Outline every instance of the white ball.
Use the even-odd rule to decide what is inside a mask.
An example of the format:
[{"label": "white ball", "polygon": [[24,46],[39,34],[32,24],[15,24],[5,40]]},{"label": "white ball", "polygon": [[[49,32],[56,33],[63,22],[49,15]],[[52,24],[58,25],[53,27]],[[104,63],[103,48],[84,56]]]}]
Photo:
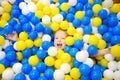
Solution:
[{"label": "white ball", "polygon": [[77,4],[77,0],[69,0],[68,3],[70,6],[75,6]]},{"label": "white ball", "polygon": [[27,6],[28,6],[28,10],[31,12],[35,12],[37,10],[37,6],[32,2],[29,2]]},{"label": "white ball", "polygon": [[70,65],[67,63],[63,63],[60,68],[60,70],[61,70],[65,73],[69,73],[71,69]]},{"label": "white ball", "polygon": [[48,54],[51,56],[56,56],[57,54],[57,48],[52,46],[52,48],[51,46],[48,50]]},{"label": "white ball", "polygon": [[2,47],[0,45],[0,51],[2,51]]},{"label": "white ball", "polygon": [[32,1],[30,0],[24,0],[24,2],[29,3]]},{"label": "white ball", "polygon": [[88,43],[88,40],[90,35],[87,34],[83,36],[83,41],[86,43]]},{"label": "white ball", "polygon": [[2,78],[5,80],[13,80],[14,76],[14,71],[10,69],[9,70],[5,70],[2,74]]},{"label": "white ball", "polygon": [[92,33],[94,34],[98,33],[98,31],[97,27],[92,26]]},{"label": "white ball", "polygon": [[86,50],[82,50],[82,51],[77,52],[75,56],[77,61],[82,62],[86,61],[86,59],[87,59],[89,55],[87,51]]},{"label": "white ball", "polygon": [[60,70],[55,70],[54,75],[53,75],[55,80],[63,80],[65,75],[64,76],[64,72]]},{"label": "white ball", "polygon": [[50,4],[50,8],[53,8],[57,6],[54,4]]},{"label": "white ball", "polygon": [[27,6],[26,6],[22,8],[22,14],[26,15],[30,12]]},{"label": "white ball", "polygon": [[102,35],[98,33],[94,34],[100,39],[102,39]]},{"label": "white ball", "polygon": [[118,68],[120,72],[120,60],[117,64],[117,70]]},{"label": "white ball", "polygon": [[4,10],[1,6],[0,9],[0,16],[3,12]]},{"label": "white ball", "polygon": [[6,4],[9,4],[8,1],[4,0],[2,0],[0,4],[3,6]]},{"label": "white ball", "polygon": [[50,0],[39,0],[39,3],[40,1],[43,5],[48,6],[50,5]]},{"label": "white ball", "polygon": [[108,79],[113,79],[113,71],[109,69],[108,69],[103,72],[103,76]]},{"label": "white ball", "polygon": [[16,42],[13,44],[13,48],[16,50],[17,50],[16,46]]},{"label": "white ball", "polygon": [[107,61],[113,61],[114,59],[115,58],[111,55],[113,54],[105,54],[104,57]]},{"label": "white ball", "polygon": [[102,8],[105,9],[108,13],[109,16],[110,12],[108,8]]},{"label": "white ball", "polygon": [[5,52],[1,51],[0,52],[0,60],[4,59],[6,56]]},{"label": "white ball", "polygon": [[41,38],[43,35],[42,31],[41,33],[40,31],[38,34],[38,38],[39,36]]},{"label": "white ball", "polygon": [[104,3],[104,4],[106,8],[109,8],[113,5],[113,1],[111,0],[105,0]]},{"label": "white ball", "polygon": [[114,80],[120,80],[120,70],[116,71],[113,73],[113,76]]},{"label": "white ball", "polygon": [[30,79],[29,75],[25,75],[26,79],[26,80],[30,80]]},{"label": "white ball", "polygon": [[89,44],[85,43],[84,44],[83,50],[87,50],[89,46]]},{"label": "white ball", "polygon": [[22,68],[22,64],[20,63],[15,63],[12,68],[15,73],[20,73]]},{"label": "white ball", "polygon": [[76,32],[84,34],[83,33],[83,28],[82,27],[78,27],[76,30]]},{"label": "white ball", "polygon": [[63,17],[61,14],[58,14],[52,17],[52,22],[59,22],[63,21],[64,18]]},{"label": "white ball", "polygon": [[10,41],[9,40],[5,40],[5,42],[2,46],[3,50],[4,49],[8,46],[10,45]]},{"label": "white ball", "polygon": [[108,68],[111,70],[115,71],[117,68],[117,62],[115,61],[110,61],[108,64]]},{"label": "white ball", "polygon": [[51,36],[47,34],[45,34],[44,36],[43,34],[42,41],[49,41],[50,43],[51,39]]},{"label": "white ball", "polygon": [[49,24],[50,22],[50,17],[48,15],[44,15],[42,18],[42,22],[45,24]]},{"label": "white ball", "polygon": [[89,65],[87,66],[92,67],[94,63],[92,59],[90,58],[86,58],[88,59],[84,62],[82,63]]},{"label": "white ball", "polygon": [[118,20],[120,20],[120,12],[118,12],[117,15]]},{"label": "white ball", "polygon": [[11,4],[15,4],[13,3],[17,0],[8,0],[8,2]]},{"label": "white ball", "polygon": [[22,9],[26,6],[28,5],[24,2],[20,2],[19,4],[19,8]]}]

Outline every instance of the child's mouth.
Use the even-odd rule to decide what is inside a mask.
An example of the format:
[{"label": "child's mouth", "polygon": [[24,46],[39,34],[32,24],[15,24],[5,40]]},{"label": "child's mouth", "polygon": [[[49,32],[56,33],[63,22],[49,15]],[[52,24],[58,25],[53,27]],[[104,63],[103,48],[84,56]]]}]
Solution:
[{"label": "child's mouth", "polygon": [[62,44],[60,43],[56,45],[58,46],[56,47],[61,48],[62,46]]}]

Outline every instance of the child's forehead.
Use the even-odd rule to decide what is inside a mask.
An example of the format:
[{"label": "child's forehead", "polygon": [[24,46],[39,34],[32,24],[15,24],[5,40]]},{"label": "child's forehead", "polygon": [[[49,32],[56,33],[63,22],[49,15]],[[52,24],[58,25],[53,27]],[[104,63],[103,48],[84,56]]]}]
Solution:
[{"label": "child's forehead", "polygon": [[64,35],[62,34],[66,35],[65,31],[60,30],[56,32],[55,35],[62,35],[60,34]]}]

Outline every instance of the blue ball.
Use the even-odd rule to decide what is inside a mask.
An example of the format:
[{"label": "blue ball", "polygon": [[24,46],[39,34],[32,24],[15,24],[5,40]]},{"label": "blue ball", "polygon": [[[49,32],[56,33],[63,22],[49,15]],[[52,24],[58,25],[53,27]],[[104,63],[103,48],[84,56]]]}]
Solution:
[{"label": "blue ball", "polygon": [[86,4],[85,9],[86,11],[91,10],[92,10],[93,4]]},{"label": "blue ball", "polygon": [[8,52],[7,53],[6,57],[9,61],[13,61],[16,60],[16,56],[17,56],[15,51],[10,51]]},{"label": "blue ball", "polygon": [[38,23],[37,25],[36,23],[35,30],[35,31],[39,32],[43,32],[44,30],[44,26],[42,24]]},{"label": "blue ball", "polygon": [[31,48],[33,54],[36,54],[39,49],[38,47],[34,46]]},{"label": "blue ball", "polygon": [[10,67],[13,67],[14,64],[19,62],[17,60],[13,60],[15,61],[10,62]]},{"label": "blue ball", "polygon": [[74,43],[74,47],[78,49],[82,49],[84,44],[83,40],[76,40]]},{"label": "blue ball", "polygon": [[27,48],[23,50],[22,53],[23,57],[25,58],[29,58],[32,54],[32,50],[28,48]]},{"label": "blue ball", "polygon": [[117,26],[113,28],[113,34],[116,35],[120,35],[120,26]]},{"label": "blue ball", "polygon": [[10,62],[7,58],[3,58],[5,59],[0,60],[0,64],[2,64],[6,67],[9,67],[10,66]]},{"label": "blue ball", "polygon": [[28,20],[32,20],[31,19],[34,15],[34,13],[30,12],[26,15],[26,16]]},{"label": "blue ball", "polygon": [[63,11],[60,12],[60,13],[64,18],[65,19],[67,15],[67,13]]},{"label": "blue ball", "polygon": [[47,79],[52,80],[54,72],[54,70],[50,68],[49,67],[46,71],[45,69],[44,75]]},{"label": "blue ball", "polygon": [[40,49],[42,50],[38,50],[37,53],[38,58],[42,59],[43,61],[47,55],[47,54],[44,50]]},{"label": "blue ball", "polygon": [[68,0],[59,0],[57,1],[61,4],[65,2],[68,2]]},{"label": "blue ball", "polygon": [[87,17],[92,18],[94,15],[93,11],[91,10],[86,10],[85,15]]},{"label": "blue ball", "polygon": [[102,0],[94,0],[94,4],[98,4],[102,5]]},{"label": "blue ball", "polygon": [[90,77],[89,76],[81,75],[80,80],[90,80]]},{"label": "blue ball", "polygon": [[108,25],[111,27],[113,27],[117,26],[117,25],[119,21],[117,18],[118,17],[113,17],[115,16],[111,17],[110,17],[108,21]]},{"label": "blue ball", "polygon": [[106,25],[100,25],[98,28],[98,33],[103,34],[107,32],[108,28]]},{"label": "blue ball", "polygon": [[69,53],[74,59],[76,54],[79,50],[76,48],[72,48],[69,50]]},{"label": "blue ball", "polygon": [[11,46],[8,46],[4,49],[5,53],[6,53],[10,51],[14,51],[13,45],[9,45]]},{"label": "blue ball", "polygon": [[105,67],[101,66],[100,67],[100,71],[103,73],[106,69]]},{"label": "blue ball", "polygon": [[84,9],[84,5],[81,3],[77,3],[77,6],[76,4],[75,9],[79,11],[80,9],[80,11]]},{"label": "blue ball", "polygon": [[18,33],[20,33],[22,31],[22,27],[21,24],[17,24],[14,26],[14,30]]},{"label": "blue ball", "polygon": [[79,66],[79,70],[82,75],[88,75],[90,72],[90,67],[86,64],[82,64]]},{"label": "blue ball", "polygon": [[10,19],[8,23],[9,25],[13,26],[17,24],[17,21],[14,19]]},{"label": "blue ball", "polygon": [[74,27],[76,28],[80,27],[81,23],[82,22],[78,19],[74,19],[73,22],[72,22]]},{"label": "blue ball", "polygon": [[96,46],[92,45],[90,45],[87,50],[90,55],[96,55],[98,51],[98,48]]},{"label": "blue ball", "polygon": [[30,79],[33,80],[38,80],[38,79],[40,75],[41,74],[37,71],[39,70],[31,70],[29,74]]},{"label": "blue ball", "polygon": [[52,44],[48,41],[44,41],[43,40],[42,45],[43,50],[48,50],[48,49],[51,45]]},{"label": "blue ball", "polygon": [[101,67],[100,65],[96,64],[94,64],[91,69],[91,71],[98,70],[100,71]]},{"label": "blue ball", "polygon": [[113,45],[120,44],[120,36],[119,35],[116,35],[112,36],[111,41],[112,46]]},{"label": "blue ball", "polygon": [[19,20],[20,24],[23,25],[26,23],[29,23],[28,19],[23,15],[20,15]]},{"label": "blue ball", "polygon": [[83,63],[81,62],[80,62],[74,59],[72,63],[73,67],[79,68],[79,66]]},{"label": "blue ball", "polygon": [[68,10],[68,14],[69,13],[75,14],[76,10],[74,7],[70,7]]},{"label": "blue ball", "polygon": [[35,31],[31,31],[29,34],[29,38],[32,40],[34,40],[38,37],[38,33]]},{"label": "blue ball", "polygon": [[52,32],[51,28],[47,26],[44,28],[44,34],[49,34],[49,36]]},{"label": "blue ball", "polygon": [[69,52],[71,48],[70,46],[65,46],[64,48],[64,52],[69,53]]},{"label": "blue ball", "polygon": [[108,14],[107,10],[103,9],[102,9],[98,12],[98,16],[103,19],[107,18]]},{"label": "blue ball", "polygon": [[91,34],[92,32],[92,28],[89,24],[88,26],[84,26],[83,30],[84,34]]},{"label": "blue ball", "polygon": [[103,34],[103,38],[106,42],[110,42],[111,40],[112,35],[113,37],[112,33],[108,32],[107,32]]},{"label": "blue ball", "polygon": [[22,64],[28,64],[28,58],[24,58],[22,61]]},{"label": "blue ball", "polygon": [[19,17],[21,13],[20,11],[21,10],[15,9],[11,11],[11,16],[17,18]]},{"label": "blue ball", "polygon": [[29,23],[25,23],[23,26],[23,31],[28,32],[28,33],[32,31],[32,27]]},{"label": "blue ball", "polygon": [[12,7],[12,11],[15,10],[20,10],[19,6],[15,4],[13,4]]},{"label": "blue ball", "polygon": [[47,67],[46,67],[45,63],[41,62],[39,62],[36,66],[36,68],[40,73],[45,71]]},{"label": "blue ball", "polygon": [[74,19],[74,14],[70,13],[68,15],[67,13],[66,19],[68,22],[72,22]]},{"label": "blue ball", "polygon": [[35,25],[39,23],[40,21],[41,20],[37,17],[35,16],[32,16],[31,21],[32,24]]},{"label": "blue ball", "polygon": [[91,71],[91,79],[94,80],[101,80],[102,78],[102,73],[98,70],[93,70],[95,71]]},{"label": "blue ball", "polygon": [[26,80],[26,78],[24,74],[20,73],[19,73],[15,75],[14,80]]},{"label": "blue ball", "polygon": [[87,4],[88,0],[77,0],[78,3],[82,3],[83,5]]},{"label": "blue ball", "polygon": [[5,33],[7,34],[11,34],[13,31],[13,27],[9,25],[6,25],[4,28]]},{"label": "blue ball", "polygon": [[43,76],[41,78],[40,76],[38,80],[47,80],[47,78]]},{"label": "blue ball", "polygon": [[23,64],[22,68],[22,72],[25,74],[29,74],[32,69],[32,66],[31,65],[26,63],[27,64]]},{"label": "blue ball", "polygon": [[83,17],[82,21],[81,22],[84,26],[89,25],[90,21],[90,18],[88,17]]}]

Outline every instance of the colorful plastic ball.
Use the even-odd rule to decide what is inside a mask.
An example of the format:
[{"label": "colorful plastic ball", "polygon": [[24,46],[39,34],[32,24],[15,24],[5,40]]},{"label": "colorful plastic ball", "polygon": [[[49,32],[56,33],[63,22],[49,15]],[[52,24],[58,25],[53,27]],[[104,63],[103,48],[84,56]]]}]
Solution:
[{"label": "colorful plastic ball", "polygon": [[103,19],[107,18],[108,14],[107,10],[103,9],[102,9],[98,12],[98,16]]},{"label": "colorful plastic ball", "polygon": [[67,63],[63,63],[62,65],[61,63],[60,70],[64,72],[65,74],[70,72],[71,68],[71,66]]},{"label": "colorful plastic ball", "polygon": [[41,78],[40,76],[38,80],[47,80],[47,78],[43,76]]},{"label": "colorful plastic ball", "polygon": [[33,16],[30,21],[31,21],[32,24],[35,25],[39,23],[40,21],[38,17],[34,16]]},{"label": "colorful plastic ball", "polygon": [[73,57],[75,57],[75,56],[78,51],[78,49],[76,48],[72,48],[69,50],[69,54]]},{"label": "colorful plastic ball", "polygon": [[14,71],[11,69],[6,69],[2,74],[2,78],[5,80],[13,80],[14,76]]},{"label": "colorful plastic ball", "polygon": [[56,61],[55,59],[55,64],[54,65],[55,69],[60,69],[61,63],[62,65],[62,60],[61,59],[57,59]]},{"label": "colorful plastic ball", "polygon": [[32,40],[30,39],[26,39],[28,40],[25,40],[26,47],[28,48],[32,48],[33,46],[34,45]]},{"label": "colorful plastic ball", "polygon": [[40,74],[38,70],[31,70],[29,74],[29,76],[31,80],[38,79],[40,75]]},{"label": "colorful plastic ball", "polygon": [[71,62],[71,58],[72,59],[70,55],[67,53],[63,53],[65,54],[62,54],[60,58],[62,61],[62,62],[66,62],[67,63]]},{"label": "colorful plastic ball", "polygon": [[5,4],[3,7],[5,12],[10,12],[12,7],[10,4]]},{"label": "colorful plastic ball", "polygon": [[70,76],[74,79],[79,79],[81,75],[81,73],[80,73],[78,68],[72,68],[70,72]]},{"label": "colorful plastic ball", "polygon": [[6,53],[2,51],[0,51],[0,60],[4,59],[6,57]]},{"label": "colorful plastic ball", "polygon": [[53,31],[57,31],[58,30],[60,25],[58,25],[60,24],[56,22],[52,22],[51,25],[52,32]]},{"label": "colorful plastic ball", "polygon": [[113,71],[109,69],[108,69],[103,72],[103,76],[108,79],[113,79]]},{"label": "colorful plastic ball", "polygon": [[7,52],[7,55],[6,56],[8,60],[13,61],[16,59],[16,55],[15,51],[11,51]]},{"label": "colorful plastic ball", "polygon": [[74,35],[76,33],[76,29],[75,28],[71,26],[71,28],[70,26],[67,30],[68,35]]},{"label": "colorful plastic ball", "polygon": [[1,17],[1,19],[6,20],[4,21],[8,21],[10,18],[10,14],[8,13],[3,13]]},{"label": "colorful plastic ball", "polygon": [[47,34],[44,34],[42,37],[42,41],[47,41],[51,42],[51,36]]},{"label": "colorful plastic ball", "polygon": [[113,61],[114,60],[114,56],[113,58],[112,54],[107,54],[103,56],[105,57],[104,58],[109,61]]},{"label": "colorful plastic ball", "polygon": [[105,40],[99,40],[98,45],[97,43],[97,48],[102,49],[104,49],[105,48],[107,43],[106,42]]},{"label": "colorful plastic ball", "polygon": [[119,44],[120,42],[120,36],[118,35],[116,35],[112,37],[111,40],[111,44],[114,45]]},{"label": "colorful plastic ball", "polygon": [[108,67],[108,61],[106,59],[102,59],[100,62],[100,65],[106,68]]},{"label": "colorful plastic ball", "polygon": [[69,7],[68,3],[63,3],[60,5],[60,9],[63,11],[67,12],[69,8]]},{"label": "colorful plastic ball", "polygon": [[97,45],[99,41],[98,37],[94,35],[90,35],[88,41],[91,45]]},{"label": "colorful plastic ball", "polygon": [[74,19],[74,14],[70,13],[68,15],[67,13],[66,19],[68,22],[72,22]]},{"label": "colorful plastic ball", "polygon": [[88,75],[90,71],[90,67],[86,64],[82,64],[79,66],[79,70],[82,75]]},{"label": "colorful plastic ball", "polygon": [[37,54],[38,58],[42,59],[43,60],[47,55],[47,53],[43,50],[38,50],[36,56]]},{"label": "colorful plastic ball", "polygon": [[22,9],[26,6],[28,5],[24,2],[20,2],[19,4],[19,8]]},{"label": "colorful plastic ball", "polygon": [[34,40],[38,37],[38,33],[35,31],[31,31],[29,34],[29,38],[32,40]]},{"label": "colorful plastic ball", "polygon": [[22,25],[26,24],[27,22],[27,25],[29,21],[28,20],[26,16],[22,15],[20,15],[18,19],[19,19],[19,21],[21,24]]},{"label": "colorful plastic ball", "polygon": [[36,23],[35,30],[35,31],[39,32],[43,32],[44,30],[44,26],[42,24],[38,23],[37,25]]},{"label": "colorful plastic ball", "polygon": [[74,19],[73,22],[72,22],[74,27],[76,28],[80,27],[81,23],[82,22],[78,19]]},{"label": "colorful plastic ball", "polygon": [[118,12],[117,15],[118,20],[120,20],[120,12]]},{"label": "colorful plastic ball", "polygon": [[74,43],[74,47],[79,49],[83,48],[83,46],[84,42],[81,40],[76,40]]},{"label": "colorful plastic ball", "polygon": [[60,24],[60,28],[63,30],[67,30],[69,26],[69,23],[66,21],[62,21]]},{"label": "colorful plastic ball", "polygon": [[93,11],[96,15],[102,8],[103,7],[99,4],[95,4],[92,8]]},{"label": "colorful plastic ball", "polygon": [[36,47],[40,47],[42,43],[42,39],[38,37],[38,38],[34,40],[34,44]]},{"label": "colorful plastic ball", "polygon": [[68,13],[75,14],[76,10],[74,7],[70,7],[68,10]]},{"label": "colorful plastic ball", "polygon": [[13,26],[17,24],[17,21],[14,19],[10,19],[8,23],[9,25]]},{"label": "colorful plastic ball", "polygon": [[16,56],[17,54],[16,58],[19,62],[20,61],[23,59],[23,56],[21,52],[16,52]]},{"label": "colorful plastic ball", "polygon": [[36,66],[36,68],[40,73],[45,71],[47,67],[46,67],[45,63],[41,62],[39,62]]},{"label": "colorful plastic ball", "polygon": [[120,35],[120,32],[119,34],[120,30],[120,27],[119,26],[115,26],[113,29],[113,34],[116,35]]},{"label": "colorful plastic ball", "polygon": [[92,20],[92,25],[96,27],[100,26],[102,23],[102,22],[101,18],[97,17],[94,17]]},{"label": "colorful plastic ball", "polygon": [[20,73],[19,73],[15,75],[14,80],[26,80],[26,78],[24,74]]},{"label": "colorful plastic ball", "polygon": [[74,59],[72,63],[73,67],[79,68],[79,67],[82,63]]},{"label": "colorful plastic ball", "polygon": [[94,70],[96,71],[91,71],[91,79],[93,80],[97,80],[95,79],[100,80],[102,79],[102,73],[98,70]]},{"label": "colorful plastic ball", "polygon": [[16,24],[14,27],[14,30],[18,33],[22,32],[22,29],[20,24]]},{"label": "colorful plastic ball", "polygon": [[4,72],[5,68],[6,67],[2,64],[0,64],[0,70],[1,68],[0,73],[0,75]]},{"label": "colorful plastic ball", "polygon": [[29,58],[32,54],[32,53],[31,49],[27,48],[23,50],[22,53],[23,57],[25,58]]},{"label": "colorful plastic ball", "polygon": [[46,26],[44,29],[44,34],[51,34],[52,32],[51,28]]},{"label": "colorful plastic ball", "polygon": [[28,63],[33,66],[33,67],[37,65],[39,61],[39,58],[35,55],[31,56],[30,56],[28,60]]},{"label": "colorful plastic ball", "polygon": [[60,22],[64,20],[62,19],[64,19],[62,14],[56,14],[56,15],[52,17],[52,22]]},{"label": "colorful plastic ball", "polygon": [[120,54],[118,54],[120,50],[120,46],[118,45],[114,45],[116,46],[112,46],[110,50],[111,54],[115,57],[120,57]]},{"label": "colorful plastic ball", "polygon": [[94,4],[98,4],[102,5],[102,0],[94,0]]},{"label": "colorful plastic ball", "polygon": [[112,35],[113,36],[111,32],[106,32],[105,34],[104,32],[103,38],[106,42],[110,42],[111,40]]},{"label": "colorful plastic ball", "polygon": [[81,23],[81,24],[85,25],[83,26],[89,25],[90,21],[90,18],[88,17],[83,17]]},{"label": "colorful plastic ball", "polygon": [[20,10],[16,9],[15,9],[11,11],[11,15],[16,18],[18,18],[19,17],[21,13]]},{"label": "colorful plastic ball", "polygon": [[96,55],[98,51],[98,48],[96,46],[92,45],[90,45],[87,50],[90,55]]},{"label": "colorful plastic ball", "polygon": [[72,80],[72,77],[69,75],[65,75],[64,80]]},{"label": "colorful plastic ball", "polygon": [[92,67],[94,63],[92,59],[90,58],[86,58],[88,59],[84,62],[82,63],[86,64],[91,68]]},{"label": "colorful plastic ball", "polygon": [[23,31],[27,32],[31,32],[32,30],[32,26],[28,23],[27,23],[23,25]]},{"label": "colorful plastic ball", "polygon": [[64,52],[68,52],[67,53],[70,51],[71,47],[69,46],[65,46],[64,48]]},{"label": "colorful plastic ball", "polygon": [[49,68],[47,68],[44,73],[44,76],[49,79],[52,79],[53,77],[53,73],[54,73],[53,69]]},{"label": "colorful plastic ball", "polygon": [[28,34],[25,32],[20,32],[19,37],[20,40],[27,40],[28,38]]},{"label": "colorful plastic ball", "polygon": [[12,68],[15,73],[21,73],[22,64],[20,63],[15,63],[12,67]]},{"label": "colorful plastic ball", "polygon": [[23,64],[22,69],[21,69],[23,73],[28,74],[29,74],[32,69],[32,66],[29,64]]},{"label": "colorful plastic ball", "polygon": [[84,16],[85,15],[83,11],[77,11],[75,14],[75,18],[82,20],[82,19]]},{"label": "colorful plastic ball", "polygon": [[47,24],[51,23],[50,22],[50,17],[48,15],[44,15],[42,18],[42,23]]},{"label": "colorful plastic ball", "polygon": [[107,32],[108,28],[106,25],[102,25],[98,26],[98,32],[101,34],[103,34]]},{"label": "colorful plastic ball", "polygon": [[59,80],[57,79],[63,80],[65,75],[64,76],[64,72],[60,70],[55,70],[54,73],[53,77],[54,75],[54,79]]},{"label": "colorful plastic ball", "polygon": [[115,80],[119,80],[120,78],[120,71],[118,70],[119,71],[115,71],[113,75],[113,77]]},{"label": "colorful plastic ball", "polygon": [[43,41],[42,44],[43,51],[44,50],[48,50],[48,49],[51,45],[51,43],[47,41]]},{"label": "colorful plastic ball", "polygon": [[82,11],[84,9],[84,5],[81,3],[77,3],[75,7],[76,10],[78,11]]},{"label": "colorful plastic ball", "polygon": [[118,21],[117,17],[113,17],[115,16],[111,17],[110,16],[108,23],[109,26],[112,27],[117,26],[118,22]]},{"label": "colorful plastic ball", "polygon": [[77,32],[73,35],[74,39],[74,40],[78,40],[78,39],[82,40],[83,38],[83,36],[81,32],[82,31],[78,32]]},{"label": "colorful plastic ball", "polygon": [[63,11],[60,12],[60,13],[63,17],[65,19],[67,15],[67,13]]},{"label": "colorful plastic ball", "polygon": [[113,71],[115,71],[117,68],[117,62],[115,61],[110,61],[108,64],[108,68]]},{"label": "colorful plastic ball", "polygon": [[86,50],[82,50],[82,51],[77,52],[75,57],[77,61],[82,62],[86,61],[86,59],[87,59],[89,55],[87,51]]},{"label": "colorful plastic ball", "polygon": [[0,45],[4,44],[5,41],[3,36],[0,36]]},{"label": "colorful plastic ball", "polygon": [[92,10],[88,10],[85,12],[85,16],[91,18],[92,18],[94,14]]},{"label": "colorful plastic ball", "polygon": [[70,36],[68,36],[65,40],[66,45],[70,46],[74,44],[74,38]]},{"label": "colorful plastic ball", "polygon": [[15,49],[20,50],[24,50],[26,47],[26,45],[24,41],[18,41],[13,45],[15,45]]},{"label": "colorful plastic ball", "polygon": [[53,66],[55,62],[55,61],[54,57],[50,56],[47,56],[44,61],[47,66]]},{"label": "colorful plastic ball", "polygon": [[6,25],[4,28],[5,33],[7,34],[11,34],[13,31],[13,27],[9,25]]},{"label": "colorful plastic ball", "polygon": [[89,26],[84,26],[83,30],[84,34],[91,34],[92,32],[92,27],[88,25]]},{"label": "colorful plastic ball", "polygon": [[48,55],[51,56],[56,56],[57,54],[57,48],[52,46],[52,48],[51,46],[48,50]]}]

